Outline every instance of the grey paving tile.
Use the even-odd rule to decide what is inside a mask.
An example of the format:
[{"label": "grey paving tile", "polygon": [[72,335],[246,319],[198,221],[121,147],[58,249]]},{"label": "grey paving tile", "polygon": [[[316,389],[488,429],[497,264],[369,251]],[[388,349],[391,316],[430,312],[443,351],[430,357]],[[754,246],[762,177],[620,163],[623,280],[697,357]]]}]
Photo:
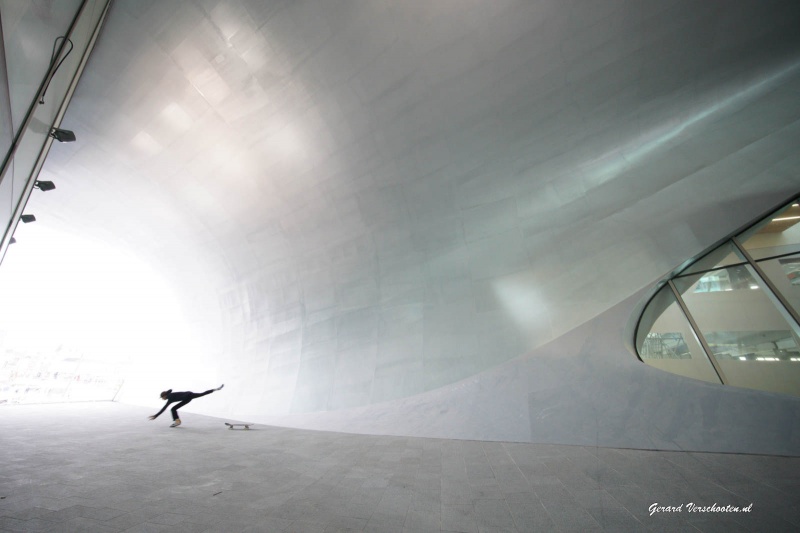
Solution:
[{"label": "grey paving tile", "polygon": [[640,521],[623,508],[594,508],[586,510],[602,528],[609,531],[621,532],[646,531],[647,527]]},{"label": "grey paving tile", "polygon": [[91,518],[97,520],[108,520],[124,514],[124,510],[112,509],[104,507],[92,507],[81,505],[74,505],[61,510],[51,512],[41,516],[45,519],[56,522],[69,519],[75,517]]},{"label": "grey paving tile", "polygon": [[325,531],[336,531],[349,530],[360,531],[364,529],[368,522],[366,519],[361,518],[338,516],[329,516],[325,522]]},{"label": "grey paving tile", "polygon": [[386,513],[379,510],[372,514],[372,515],[366,523],[367,529],[378,531],[383,527],[399,530],[403,530],[406,519],[407,513]]},{"label": "grey paving tile", "polygon": [[466,471],[468,479],[472,483],[478,482],[484,480],[494,480],[495,476],[492,467],[487,463],[468,463],[466,466]]},{"label": "grey paving tile", "polygon": [[[357,530],[366,533],[403,533],[407,530],[405,527],[394,525],[396,524],[367,524],[363,530]],[[356,529],[351,531],[357,531]]]},{"label": "grey paving tile", "polygon": [[28,520],[52,513],[52,510],[40,507],[31,507],[18,510],[4,509],[0,511],[0,516],[22,520]]},{"label": "grey paving tile", "polygon": [[[407,533],[437,531],[693,531],[784,531],[800,529],[799,476],[791,470],[799,463],[790,458],[620,450],[511,443],[484,443],[345,435],[264,427],[248,436],[248,441],[232,443],[216,419],[194,416],[192,431],[168,432],[163,427],[129,422],[148,414],[138,408],[110,405],[57,408],[49,423],[46,407],[36,407],[37,426],[30,426],[29,439],[36,432],[37,453],[16,444],[17,434],[12,431],[29,418],[0,417],[2,471],[0,479],[0,523],[1,531],[167,531],[171,532],[300,531],[401,531]],[[754,503],[753,514],[746,516],[649,516],[648,507],[655,502],[674,505],[691,501],[701,504]],[[68,421],[60,431],[54,429],[60,421]]]},{"label": "grey paving tile", "polygon": [[769,532],[787,531],[791,530],[785,529],[786,523],[783,528],[775,529],[765,526],[767,525],[759,526],[756,530],[748,527],[726,516],[714,516],[712,517],[704,517],[700,520],[692,520],[688,522],[694,528],[703,533],[730,533],[731,531],[754,532],[771,531]]},{"label": "grey paving tile", "polygon": [[794,525],[795,527],[800,528],[800,505],[789,505],[782,507],[778,507],[771,510],[770,514]]},{"label": "grey paving tile", "polygon": [[[211,528],[211,524],[184,521],[179,524],[170,526],[165,530],[169,533],[205,533]],[[280,528],[271,526],[267,529],[270,531],[284,531]],[[259,530],[254,529],[251,531],[264,531],[263,528]],[[245,531],[249,528],[245,528],[241,531]]]},{"label": "grey paving tile", "polygon": [[506,529],[514,529],[514,521],[509,508],[505,500],[491,499],[479,499],[474,502],[474,515],[476,523],[480,529],[485,529],[490,528],[499,530]]},{"label": "grey paving tile", "polygon": [[597,481],[581,473],[567,473],[557,476],[565,488],[571,492],[597,489],[601,486]]},{"label": "grey paving tile", "polygon": [[505,465],[513,465],[514,461],[506,447],[505,443],[499,442],[483,442],[481,446],[489,463],[494,467]]},{"label": "grey paving tile", "polygon": [[375,505],[368,503],[364,503],[356,499],[351,500],[333,511],[334,514],[356,518],[369,519],[375,511]]},{"label": "grey paving tile", "polygon": [[552,519],[538,499],[522,500],[514,501],[517,495],[509,496],[507,502],[516,527],[520,531],[554,531],[556,527]]},{"label": "grey paving tile", "polygon": [[84,517],[74,517],[62,522],[50,531],[61,531],[61,527],[65,528],[64,530],[73,532],[78,531],[88,533],[117,533],[117,529],[108,526],[99,521]]},{"label": "grey paving tile", "polygon": [[459,504],[463,505],[472,503],[473,496],[471,487],[466,483],[461,483],[445,482],[443,479],[441,494],[441,500],[443,504]]},{"label": "grey paving tile", "polygon": [[[156,524],[145,522],[137,525],[125,530],[125,533],[166,533],[170,528],[170,526],[161,524]],[[213,527],[207,529],[213,531]]]},{"label": "grey paving tile", "polygon": [[538,486],[551,485],[563,486],[559,478],[556,474],[542,474],[537,470],[529,473],[524,467],[520,469],[524,472],[530,486],[534,488]]},{"label": "grey paving tile", "polygon": [[588,477],[594,480],[599,484],[603,486],[635,486],[635,478],[628,475],[627,476],[618,470],[607,465],[599,465],[601,466],[589,467],[582,472]]},{"label": "grey paving tile", "polygon": [[578,505],[574,497],[564,486],[560,484],[536,486],[533,490],[537,497],[543,502],[547,504],[564,506],[565,507]]},{"label": "grey paving tile", "polygon": [[[756,512],[747,515],[739,514],[726,516],[730,519],[732,526],[729,530],[742,529],[758,532],[765,531],[772,531],[776,532],[783,531],[797,531],[798,527],[797,522],[800,521],[800,517],[795,514],[793,519],[787,519],[787,517],[777,515],[770,511],[764,512]],[[698,526],[698,521],[691,524],[702,529],[702,526]]]},{"label": "grey paving tile", "polygon": [[39,519],[35,519],[27,520],[8,517],[0,516],[0,530],[13,532],[24,531],[47,531],[57,525],[55,523]]},{"label": "grey paving tile", "polygon": [[324,533],[326,530],[326,525],[320,523],[301,520],[295,520],[290,522],[288,527],[284,530],[294,533]]},{"label": "grey paving tile", "polygon": [[127,529],[142,523],[146,522],[152,518],[161,514],[159,511],[145,510],[140,510],[123,514],[106,521],[105,520],[106,525],[122,530]]},{"label": "grey paving tile", "polygon": [[404,522],[404,530],[417,531],[439,531],[441,523],[441,511],[439,508],[426,510],[416,508],[409,511]]},{"label": "grey paving tile", "polygon": [[585,490],[571,491],[572,496],[580,507],[584,509],[622,509],[623,507],[613,496],[604,490],[594,490],[589,489]]},{"label": "grey paving tile", "polygon": [[769,508],[783,505],[787,497],[791,498],[793,494],[788,494],[784,491],[775,488],[765,484],[753,482],[745,483],[739,481],[731,483],[725,483],[724,488],[734,495],[730,504],[748,505],[746,504],[758,502],[759,507],[765,507]]},{"label": "grey paving tile", "polygon": [[472,533],[476,533],[478,529],[475,520],[472,505],[443,504],[441,512],[441,530],[446,531]]},{"label": "grey paving tile", "polygon": [[600,525],[591,514],[577,506],[573,507],[566,507],[558,505],[554,505],[543,502],[545,509],[555,525],[557,529],[561,529],[573,531],[588,531],[601,529]]},{"label": "grey paving tile", "polygon": [[656,533],[698,533],[697,528],[685,522],[680,523],[668,522],[669,523],[655,524],[649,524],[647,530]]},{"label": "grey paving tile", "polygon": [[485,499],[501,500],[505,498],[505,496],[500,487],[497,483],[493,483],[485,485],[471,486],[472,500]]},{"label": "grey paving tile", "polygon": [[792,478],[780,478],[769,476],[762,479],[762,482],[766,485],[791,494],[795,494],[800,496],[800,480]]},{"label": "grey paving tile", "polygon": [[43,498],[36,493],[36,487],[30,485],[30,488],[23,490],[12,489],[4,494],[11,494],[4,499],[0,501],[0,516],[9,516],[15,512],[23,512],[34,507],[38,507],[47,511],[57,511],[75,504],[71,502],[57,498]]},{"label": "grey paving tile", "polygon": [[182,522],[186,522],[189,517],[185,515],[174,513],[163,513],[149,519],[148,522],[165,525],[176,525]]}]

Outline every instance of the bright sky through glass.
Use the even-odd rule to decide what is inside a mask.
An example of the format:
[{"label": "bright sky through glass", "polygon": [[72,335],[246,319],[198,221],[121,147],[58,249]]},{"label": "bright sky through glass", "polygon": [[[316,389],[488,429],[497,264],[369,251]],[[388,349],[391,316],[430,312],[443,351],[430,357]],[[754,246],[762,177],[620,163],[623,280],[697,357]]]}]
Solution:
[{"label": "bright sky through glass", "polygon": [[16,233],[17,242],[11,246],[0,269],[0,357],[7,359],[12,354],[55,361],[64,354],[82,357],[83,373],[92,373],[100,361],[106,378],[114,379],[146,369],[151,373],[168,374],[177,370],[170,367],[175,355],[194,349],[188,328],[175,296],[163,279],[141,260],[112,247],[49,229],[43,224],[24,226],[20,224]]}]

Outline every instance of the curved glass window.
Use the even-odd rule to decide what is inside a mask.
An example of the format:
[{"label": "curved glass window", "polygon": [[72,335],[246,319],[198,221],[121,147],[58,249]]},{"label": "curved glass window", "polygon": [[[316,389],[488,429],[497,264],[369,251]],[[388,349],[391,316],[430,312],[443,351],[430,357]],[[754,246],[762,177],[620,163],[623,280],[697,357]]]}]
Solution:
[{"label": "curved glass window", "polygon": [[666,371],[710,382],[781,393],[800,395],[800,205],[792,202],[709,252],[668,280],[649,302],[639,321],[636,340],[637,353],[643,362]]},{"label": "curved glass window", "polygon": [[666,371],[715,383],[722,383],[703,350],[693,331],[687,318],[679,306],[669,286],[665,285],[653,299],[642,317],[642,321],[651,324],[648,328],[639,328],[640,336],[637,340],[637,348],[641,358],[649,364]]}]

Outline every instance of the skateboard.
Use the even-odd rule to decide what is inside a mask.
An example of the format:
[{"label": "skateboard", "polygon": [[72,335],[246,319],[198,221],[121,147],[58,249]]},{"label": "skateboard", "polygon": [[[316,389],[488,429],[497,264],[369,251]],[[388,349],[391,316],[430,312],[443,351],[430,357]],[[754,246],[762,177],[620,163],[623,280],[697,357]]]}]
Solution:
[{"label": "skateboard", "polygon": [[233,429],[238,426],[243,426],[244,429],[249,430],[251,425],[253,425],[253,423],[229,423],[225,422],[225,425],[227,425],[229,429]]}]

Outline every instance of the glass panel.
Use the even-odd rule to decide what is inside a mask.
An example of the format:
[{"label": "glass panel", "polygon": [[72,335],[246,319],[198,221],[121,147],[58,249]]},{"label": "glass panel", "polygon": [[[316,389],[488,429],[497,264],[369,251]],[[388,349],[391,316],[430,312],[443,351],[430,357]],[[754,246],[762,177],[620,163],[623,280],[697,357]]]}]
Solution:
[{"label": "glass panel", "polygon": [[[69,45],[65,46],[57,61],[63,61],[51,80],[43,104],[37,103],[30,108],[32,113],[26,127],[21,130],[16,150],[3,176],[0,186],[0,205],[1,242],[4,247],[15,228],[14,213],[18,205],[24,205],[29,191],[28,187],[46,143],[51,126],[56,119],[79,67],[109,0],[88,0],[69,36],[74,48],[66,55]],[[39,35],[50,35],[47,31],[58,33],[62,30],[64,20],[72,20],[66,7],[76,7],[81,1],[64,2],[53,14],[59,14],[55,19],[49,20],[50,4],[44,7],[44,11],[29,11],[26,3],[8,3],[0,1],[0,5],[3,9],[2,25],[5,51],[9,50],[9,39],[17,35],[24,41],[28,33]],[[37,49],[39,54],[45,54],[39,63],[27,61],[24,55],[16,56],[16,52],[6,56],[12,102],[16,93],[28,96],[28,105],[38,101],[35,94],[52,58],[53,39],[51,39],[45,52]],[[38,82],[31,90],[29,81],[24,75],[16,85],[12,75],[12,63],[29,68],[34,64],[44,67],[37,70]],[[43,20],[57,24],[43,33],[35,28],[28,32],[26,28],[28,24],[36,26]],[[20,117],[19,124],[26,124],[25,117]],[[18,118],[12,113],[12,118],[15,124]],[[4,248],[0,252],[0,260],[4,253]],[[7,16],[13,12],[19,16]],[[44,15],[44,19],[40,20],[38,15]]]},{"label": "glass panel", "polygon": [[[691,291],[699,293],[706,292],[723,292],[737,290],[753,289],[758,287],[746,265],[737,265],[729,267],[711,271],[700,275],[699,281],[696,275],[688,277],[675,278],[676,287],[681,291],[684,286],[691,285]],[[694,284],[691,283],[692,280],[697,280]]]},{"label": "glass panel", "polygon": [[51,61],[55,39],[66,33],[81,4],[81,0],[60,0],[56,2],[0,2],[9,87],[10,112],[13,118],[13,131],[17,131],[27,112]]},{"label": "glass panel", "polygon": [[795,201],[765,219],[754,227],[743,233],[739,240],[743,246],[756,260],[786,254],[800,252],[800,205]]},{"label": "glass panel", "polygon": [[741,257],[740,253],[731,242],[727,242],[710,252],[691,265],[681,273],[681,275],[694,274],[710,270],[715,268],[729,266],[736,264],[741,264],[745,262],[745,258]]},{"label": "glass panel", "polygon": [[[710,284],[706,274],[676,279],[675,283],[696,323],[700,329],[729,384],[749,388],[800,395],[800,353],[796,333],[773,302],[771,297],[762,289],[748,267],[738,266],[725,269],[729,285],[721,290],[705,290]],[[714,271],[718,278],[722,271]]]},{"label": "glass panel", "polygon": [[[10,107],[4,103],[11,101],[8,89],[8,81],[6,65],[6,54],[4,40],[4,35],[2,31],[2,24],[0,24],[0,102],[4,102],[0,106],[0,168],[12,144],[13,138],[13,134],[12,117]],[[13,214],[11,179],[5,181],[0,173],[0,220],[9,220]],[[0,4],[0,10],[2,10],[2,4]]]},{"label": "glass panel", "polygon": [[714,383],[721,383],[717,375],[692,331],[688,321],[678,305],[669,287],[665,286],[657,294],[644,311],[639,326],[636,343],[637,351],[644,362],[659,369],[673,373]]},{"label": "glass panel", "polygon": [[796,254],[791,256],[765,260],[758,262],[759,266],[767,277],[786,300],[796,311],[800,312],[800,254]]}]

